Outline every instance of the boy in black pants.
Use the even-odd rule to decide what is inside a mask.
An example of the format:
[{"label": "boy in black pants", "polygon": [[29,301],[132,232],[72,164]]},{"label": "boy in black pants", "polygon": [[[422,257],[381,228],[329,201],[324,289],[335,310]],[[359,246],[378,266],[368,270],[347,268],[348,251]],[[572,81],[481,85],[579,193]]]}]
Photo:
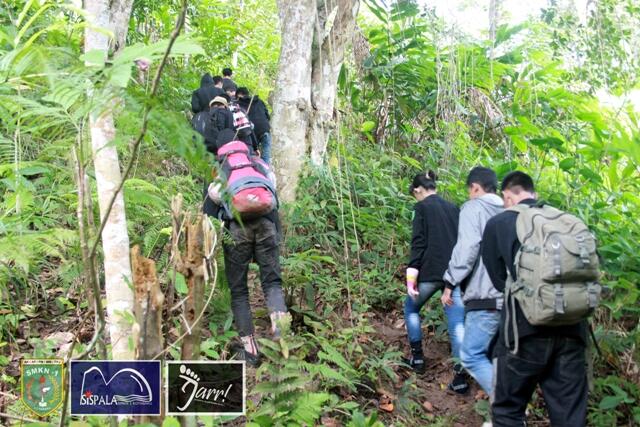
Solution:
[{"label": "boy in black pants", "polygon": [[[526,319],[517,301],[515,301],[515,312],[509,313],[516,318],[505,319],[508,310],[503,310],[498,333],[493,350],[495,377],[494,396],[492,406],[493,427],[525,426],[525,410],[537,384],[541,386],[552,426],[577,427],[586,425],[587,397],[588,390],[585,363],[586,337],[586,322],[565,326],[532,326]],[[517,280],[514,260],[521,245],[516,234],[517,211],[506,211],[489,220],[483,233],[482,253],[483,261],[496,289],[504,292],[507,275],[507,269],[513,280]],[[516,171],[507,175],[502,182],[502,192],[506,208],[519,204],[534,205],[537,201],[532,179],[524,173]],[[513,328],[509,328],[509,336],[505,338],[505,322],[512,326],[514,319],[517,323],[519,351],[513,355],[514,341]]]},{"label": "boy in black pants", "polygon": [[[210,215],[225,220],[227,231],[232,240],[223,244],[226,275],[232,298],[231,304],[236,327],[243,344],[242,358],[254,367],[259,364],[258,348],[254,336],[254,329],[247,283],[248,267],[254,258],[259,267],[261,285],[271,319],[273,336],[277,338],[280,333],[277,323],[287,312],[282,289],[281,267],[279,261],[279,221],[277,209],[257,219],[245,220],[241,224],[233,218],[227,218],[221,200],[221,184],[213,182],[209,188],[208,197],[214,209],[206,213]],[[218,148],[234,139],[234,131],[227,129],[220,132],[218,139]]]}]

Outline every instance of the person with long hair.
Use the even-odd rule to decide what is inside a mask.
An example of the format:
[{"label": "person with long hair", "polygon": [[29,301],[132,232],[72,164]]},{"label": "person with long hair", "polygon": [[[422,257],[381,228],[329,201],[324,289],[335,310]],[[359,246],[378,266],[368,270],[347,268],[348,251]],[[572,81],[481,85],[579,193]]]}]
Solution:
[{"label": "person with long hair", "polygon": [[[443,276],[447,267],[451,254],[456,243],[459,211],[457,207],[439,196],[436,189],[436,175],[433,171],[415,176],[409,189],[410,194],[416,199],[412,229],[411,252],[406,275],[407,295],[404,307],[405,322],[412,356],[406,361],[417,373],[425,372],[425,360],[423,351],[420,310],[433,295],[444,288]],[[444,306],[447,322],[453,357],[458,359],[464,332],[464,307],[458,290],[452,297],[454,304]],[[465,386],[464,392],[450,383],[450,389],[464,393],[468,387],[464,376],[456,376],[453,380]]]}]

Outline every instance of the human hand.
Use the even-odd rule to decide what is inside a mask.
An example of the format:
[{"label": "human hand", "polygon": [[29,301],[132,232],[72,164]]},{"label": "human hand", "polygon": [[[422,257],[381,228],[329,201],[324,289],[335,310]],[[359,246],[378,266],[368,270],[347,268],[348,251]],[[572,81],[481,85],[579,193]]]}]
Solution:
[{"label": "human hand", "polygon": [[219,182],[213,182],[209,185],[208,190],[208,195],[211,200],[216,204],[220,204],[221,200],[221,183]]},{"label": "human hand", "polygon": [[446,306],[450,306],[453,305],[453,299],[451,298],[452,290],[449,288],[445,288],[442,294],[441,299],[442,304]]},{"label": "human hand", "polygon": [[409,267],[406,271],[406,279],[407,293],[412,299],[419,295],[419,291],[417,289],[417,281],[419,270]]}]

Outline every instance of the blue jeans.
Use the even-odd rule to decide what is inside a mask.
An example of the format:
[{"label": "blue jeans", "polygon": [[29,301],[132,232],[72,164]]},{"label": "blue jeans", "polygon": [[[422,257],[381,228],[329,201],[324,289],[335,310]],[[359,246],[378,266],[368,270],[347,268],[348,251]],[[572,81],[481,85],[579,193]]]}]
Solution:
[{"label": "blue jeans", "polygon": [[270,132],[265,132],[259,139],[259,144],[261,155],[262,160],[268,164],[270,164],[271,158],[271,144],[272,140]]},{"label": "blue jeans", "polygon": [[[406,328],[410,342],[422,342],[421,319],[419,313],[421,309],[430,298],[439,290],[443,288],[443,282],[423,282],[418,284],[419,295],[415,299],[408,296],[406,297],[404,309]],[[447,318],[449,339],[450,339],[453,357],[460,358],[460,350],[464,336],[464,308],[460,292],[460,288],[456,287],[452,293],[452,298],[455,303],[451,306],[445,306],[444,310]]]},{"label": "blue jeans", "polygon": [[498,329],[500,320],[500,311],[496,310],[475,310],[466,313],[465,321],[465,332],[461,352],[461,360],[464,367],[469,373],[479,384],[488,396],[493,396],[493,377],[494,373],[491,359],[489,353],[489,346]]}]

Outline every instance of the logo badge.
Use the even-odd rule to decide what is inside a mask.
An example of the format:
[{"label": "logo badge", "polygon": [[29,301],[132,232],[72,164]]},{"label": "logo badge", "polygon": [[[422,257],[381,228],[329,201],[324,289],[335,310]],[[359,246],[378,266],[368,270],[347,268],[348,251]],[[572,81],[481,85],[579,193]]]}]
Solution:
[{"label": "logo badge", "polygon": [[70,396],[71,402],[71,415],[112,415],[116,414],[137,415],[160,415],[161,372],[160,361],[77,361],[71,360]]},{"label": "logo badge", "polygon": [[38,416],[43,417],[49,415],[60,407],[63,401],[64,388],[63,383],[63,377],[64,373],[63,364],[63,360],[55,359],[44,359],[40,360],[26,359],[21,361],[21,399],[26,406]]},{"label": "logo badge", "polygon": [[241,361],[214,362],[210,361],[166,361],[168,372],[168,387],[166,406],[168,415],[245,415],[246,386],[245,377],[245,363]]}]

